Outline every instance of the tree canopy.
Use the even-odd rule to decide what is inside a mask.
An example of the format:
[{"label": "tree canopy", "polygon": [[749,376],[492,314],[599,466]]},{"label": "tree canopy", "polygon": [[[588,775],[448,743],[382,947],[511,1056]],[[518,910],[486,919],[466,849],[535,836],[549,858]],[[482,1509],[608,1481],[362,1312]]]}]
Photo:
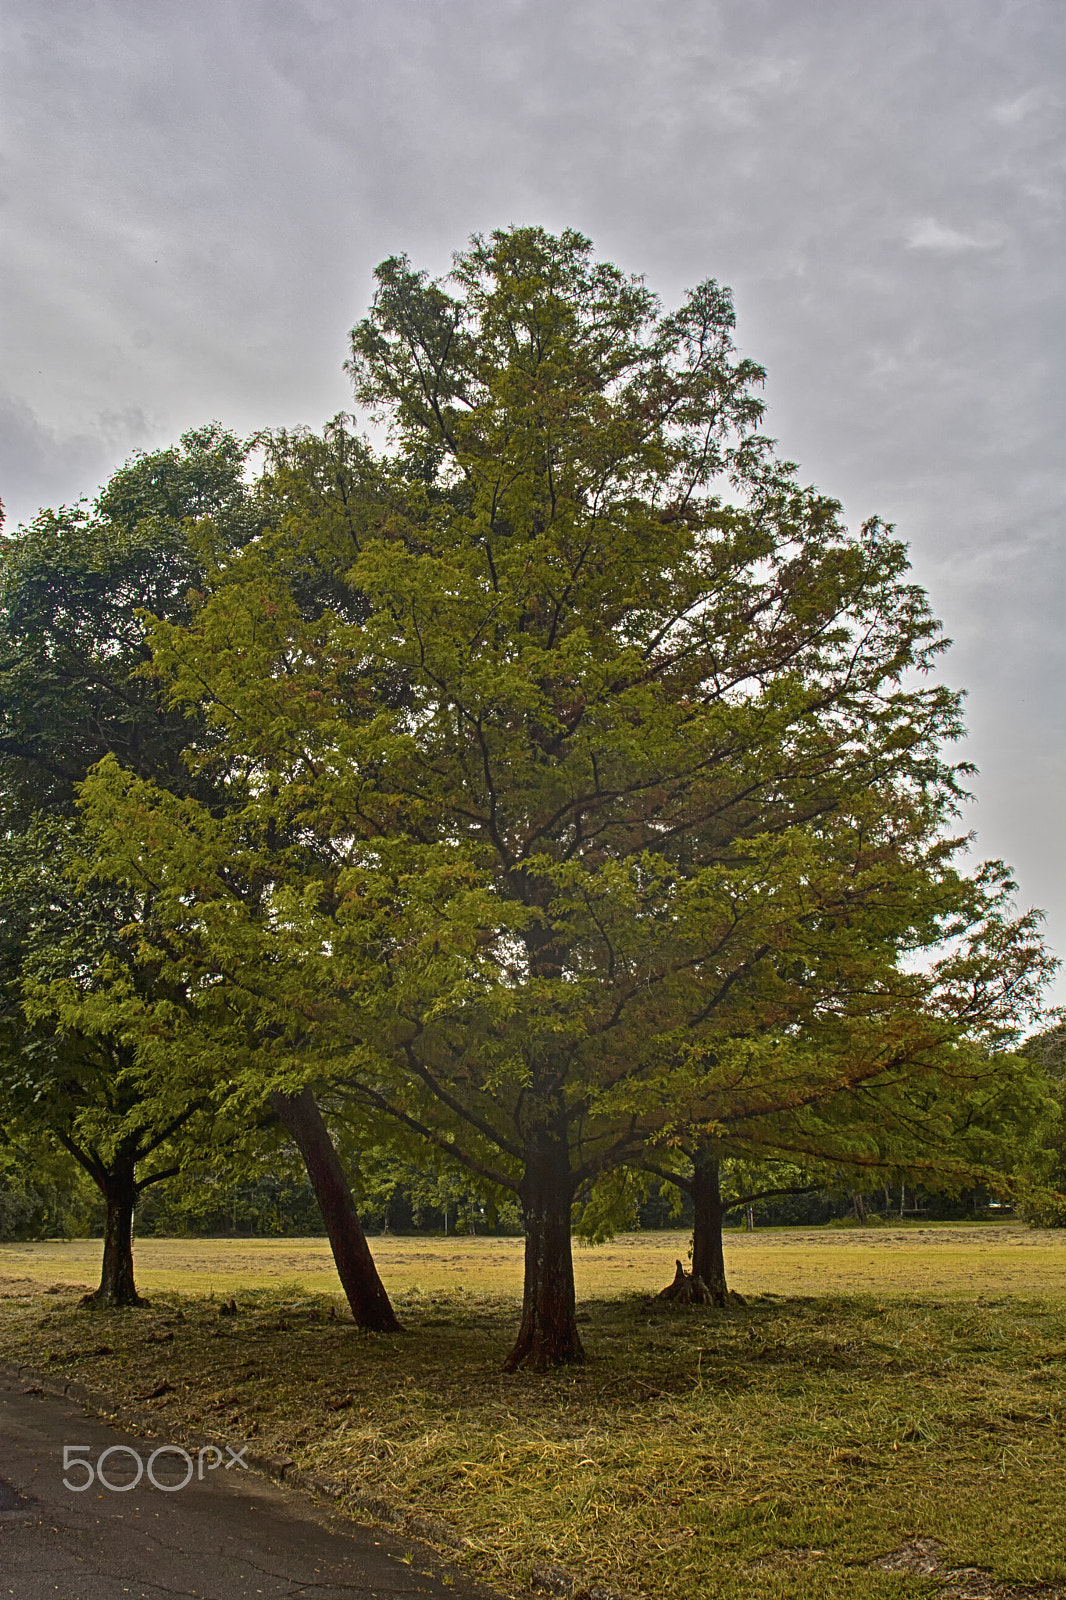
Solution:
[{"label": "tree canopy", "polygon": [[642,282],[598,261],[582,235],[517,228],[473,239],[447,279],[433,282],[400,257],[381,265],[372,310],[353,332],[350,368],[357,399],[389,422],[392,450],[376,455],[338,418],[323,435],[283,434],[272,442],[259,492],[263,533],[219,558],[194,616],[149,623],[148,640],[174,703],[211,730],[198,761],[225,803],[171,791],[111,758],[85,786],[86,819],[109,871],[151,889],[167,933],[154,953],[187,995],[182,1027],[231,1030],[234,1095],[295,1094],[322,1082],[520,1198],[527,1235],[524,1316],[510,1366],[580,1359],[569,1243],[574,1197],[673,1123],[763,1126],[807,1107],[846,1134],[860,1094],[902,1106],[900,1088],[971,1083],[1032,1005],[1047,965],[1032,919],[1011,917],[1008,872],[997,863],[967,875],[950,828],[964,773],[943,751],[960,730],[960,698],[930,675],[945,642],[898,540],[877,518],[851,533],[837,503],[805,485],[760,432],[762,370],[735,352],[730,295],[708,280],[668,314]]}]

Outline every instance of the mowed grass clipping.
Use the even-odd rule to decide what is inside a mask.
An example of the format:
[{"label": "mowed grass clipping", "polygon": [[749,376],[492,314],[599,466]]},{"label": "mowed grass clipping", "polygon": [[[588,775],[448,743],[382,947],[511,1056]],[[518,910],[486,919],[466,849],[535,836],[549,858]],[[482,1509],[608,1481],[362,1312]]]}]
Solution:
[{"label": "mowed grass clipping", "polygon": [[[340,1316],[335,1295],[308,1290],[307,1275],[325,1287],[317,1255],[290,1282],[255,1287],[228,1277],[209,1295],[156,1288],[149,1310],[106,1314],[81,1308],[76,1295],[9,1281],[0,1317],[0,1359],[22,1361],[116,1396],[116,1410],[173,1443],[194,1430],[291,1459],[317,1477],[453,1522],[470,1538],[467,1561],[514,1593],[537,1562],[562,1567],[608,1589],[663,1600],[775,1600],[957,1595],[1066,1595],[1066,1237],[999,1227],[929,1230],[832,1235],[813,1230],[730,1240],[734,1278],[750,1297],[724,1311],[652,1301],[624,1281],[591,1293],[587,1273],[612,1270],[612,1253],[660,1287],[685,1243],[683,1236],[636,1236],[602,1252],[578,1252],[587,1365],[547,1377],[499,1372],[515,1327],[518,1281],[511,1241],[374,1241],[407,1332],[396,1339],[362,1335]],[[269,1256],[247,1244],[140,1245],[144,1286],[150,1250],[223,1250],[262,1273]],[[892,1292],[841,1291],[825,1273],[883,1273]],[[507,1270],[510,1294],[471,1280]],[[1045,1276],[1044,1292],[1003,1285],[1003,1273],[1016,1270],[1015,1285]],[[3,1250],[3,1271],[27,1266],[14,1245]],[[222,1294],[236,1296],[238,1315],[219,1316]],[[444,1287],[426,1282],[432,1270],[451,1275]],[[803,1292],[788,1286],[807,1260]],[[396,1287],[404,1267],[420,1287]]]}]

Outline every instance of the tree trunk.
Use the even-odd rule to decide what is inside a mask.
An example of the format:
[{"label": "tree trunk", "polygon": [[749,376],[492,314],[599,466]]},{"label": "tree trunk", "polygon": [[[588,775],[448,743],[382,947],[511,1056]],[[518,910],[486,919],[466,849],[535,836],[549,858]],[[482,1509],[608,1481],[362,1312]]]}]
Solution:
[{"label": "tree trunk", "polygon": [[344,1170],[311,1090],[306,1087],[299,1095],[271,1094],[273,1108],[299,1149],[327,1231],[340,1280],[357,1326],[380,1332],[400,1332],[400,1326],[371,1255]]},{"label": "tree trunk", "polygon": [[105,1180],[100,1186],[106,1202],[106,1216],[100,1286],[94,1293],[86,1298],[98,1305],[112,1307],[128,1307],[145,1304],[136,1293],[134,1274],[132,1246],[132,1225],[137,1193],[135,1176],[136,1158],[131,1152],[121,1152],[112,1162]]},{"label": "tree trunk", "polygon": [[504,1364],[504,1371],[513,1372],[523,1368],[540,1371],[585,1359],[577,1327],[571,1239],[571,1208],[573,1188],[565,1130],[538,1128],[527,1147],[526,1172],[520,1190],[525,1226],[525,1264],[523,1312],[518,1338]]},{"label": "tree trunk", "polygon": [[726,1306],[728,1293],[723,1250],[722,1225],[725,1212],[720,1190],[718,1159],[705,1151],[699,1151],[693,1158],[693,1178],[691,1191],[694,1209],[692,1276],[701,1279],[709,1291],[714,1305]]}]

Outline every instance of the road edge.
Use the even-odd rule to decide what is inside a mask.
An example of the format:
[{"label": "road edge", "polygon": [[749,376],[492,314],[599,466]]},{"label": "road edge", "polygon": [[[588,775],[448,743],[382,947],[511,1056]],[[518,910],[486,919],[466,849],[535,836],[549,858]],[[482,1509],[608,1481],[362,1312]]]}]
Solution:
[{"label": "road edge", "polygon": [[[325,1499],[349,1515],[393,1528],[446,1552],[486,1549],[451,1523],[334,1480],[319,1477],[300,1468],[291,1458],[265,1455],[246,1447],[243,1454],[250,1470],[304,1496]],[[0,1377],[50,1396],[75,1402],[100,1418],[150,1438],[159,1437],[159,1418],[154,1414],[141,1411],[77,1380],[66,1380],[43,1374],[31,1366],[0,1361]],[[605,1588],[565,1569],[536,1562],[499,1563],[510,1579],[568,1600],[637,1600],[632,1591]],[[220,1442],[193,1429],[183,1429],[181,1443],[221,1449]]]}]

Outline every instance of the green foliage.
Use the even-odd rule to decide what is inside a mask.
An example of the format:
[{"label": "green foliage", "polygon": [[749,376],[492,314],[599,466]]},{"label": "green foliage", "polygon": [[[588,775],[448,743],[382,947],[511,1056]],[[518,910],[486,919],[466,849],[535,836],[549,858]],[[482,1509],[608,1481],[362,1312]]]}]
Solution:
[{"label": "green foliage", "polygon": [[353,1188],[358,1198],[360,1214],[367,1224],[387,1232],[430,1231],[459,1234],[513,1233],[522,1230],[518,1208],[506,1193],[478,1181],[460,1165],[441,1156],[417,1160],[397,1154],[394,1146],[367,1146],[362,1140],[350,1157]]},{"label": "green foliage", "polygon": [[89,1232],[97,1197],[89,1181],[66,1153],[24,1138],[15,1142],[7,1139],[0,1143],[0,1241],[81,1237]]},{"label": "green foliage", "polygon": [[1021,1175],[1028,1191],[1024,1203],[1024,1214],[1037,1226],[1066,1227],[1066,1023],[1058,1021],[1025,1041],[1019,1053],[1029,1067],[1035,1071],[1044,1093],[1039,1115],[1034,1118],[1018,1153]]},{"label": "green foliage", "polygon": [[193,731],[182,711],[167,709],[146,670],[151,660],[140,617],[142,608],[187,621],[214,553],[246,543],[259,528],[254,498],[243,477],[250,447],[214,425],[185,434],[179,447],[136,457],[116,473],[93,505],[45,511],[3,543],[0,560],[0,1127],[46,1142],[51,1134],[101,1186],[117,1159],[156,1157],[139,1181],[149,1184],[182,1160],[173,1139],[194,1134],[203,1094],[188,1093],[164,1062],[151,1073],[101,1008],[101,996],[118,988],[138,993],[148,1008],[166,998],[152,969],[138,964],[136,935],[151,910],[144,895],[103,880],[88,859],[74,805],[77,786],[100,757],[115,752],[131,770],[163,780],[173,792],[208,794],[182,755]]},{"label": "green foliage", "polygon": [[668,315],[641,282],[596,259],[583,236],[520,228],[473,239],[448,280],[432,283],[400,257],[382,264],[372,312],[352,333],[356,397],[390,421],[394,454],[376,458],[339,417],[322,435],[278,435],[256,493],[263,534],[216,555],[200,608],[148,623],[154,665],[199,736],[191,761],[211,800],[109,757],[83,788],[86,820],[102,867],[152,904],[138,950],[172,997],[162,1006],[125,976],[85,1000],[99,1027],[114,1027],[143,1064],[166,1059],[240,1121],[273,1090],[332,1084],[377,1146],[390,1122],[492,1188],[517,1192],[529,1219],[569,1210],[605,1172],[694,1129],[728,1141],[732,1157],[883,1170],[912,1162],[916,1136],[958,1175],[995,1160],[995,1125],[1025,1106],[1026,1087],[1003,1053],[1032,1009],[1049,965],[1034,918],[1013,915],[1009,874],[998,862],[968,874],[950,829],[965,773],[942,753],[960,730],[959,696],[928,677],[945,643],[897,539],[875,518],[855,534],[759,433],[761,369],[735,354],[729,294],[709,280]]},{"label": "green foliage", "polygon": [[[113,476],[94,504],[45,511],[3,541],[0,560],[0,804],[13,824],[35,809],[71,809],[77,785],[101,756],[114,751],[131,769],[178,785],[189,782],[180,754],[190,735],[183,715],[162,716],[158,692],[143,671],[150,658],[140,617],[142,607],[158,615],[187,619],[212,545],[231,546],[246,542],[258,528],[254,503],[243,477],[249,447],[214,425],[184,434],[180,447],[136,456]],[[190,533],[191,518],[199,524],[195,539]]]},{"label": "green foliage", "polygon": [[314,1194],[302,1173],[265,1174],[256,1181],[235,1182],[227,1171],[206,1171],[187,1174],[183,1184],[148,1189],[137,1209],[136,1230],[139,1237],[194,1237],[198,1236],[307,1237],[322,1234],[323,1224]]}]

